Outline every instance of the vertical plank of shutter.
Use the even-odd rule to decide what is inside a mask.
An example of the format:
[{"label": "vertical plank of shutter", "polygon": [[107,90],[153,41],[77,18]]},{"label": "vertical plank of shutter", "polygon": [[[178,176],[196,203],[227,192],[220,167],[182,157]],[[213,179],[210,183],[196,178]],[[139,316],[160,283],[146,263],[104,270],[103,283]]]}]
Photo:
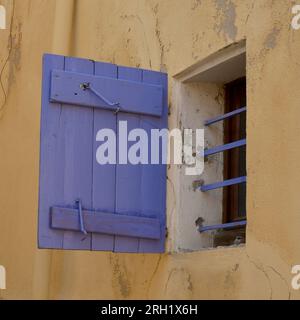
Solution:
[{"label": "vertical plank of shutter", "polygon": [[[111,164],[101,165],[96,162],[96,152],[101,142],[96,142],[96,137],[98,130],[105,128],[111,129],[115,132],[117,132],[116,115],[111,110],[107,110],[95,108],[94,111],[94,129],[93,142],[94,146],[93,155],[93,209],[105,212],[115,212],[115,201],[116,183],[115,179],[116,171],[116,164]],[[92,250],[102,250],[113,251],[114,247],[114,235],[97,234],[93,233],[92,236]],[[112,64],[97,62],[95,64],[95,75],[99,75],[113,78],[117,78],[117,66]],[[109,89],[114,91],[114,86]]]},{"label": "vertical plank of shutter", "polygon": [[[64,195],[65,205],[70,206],[74,206],[74,202],[77,198],[81,199],[83,208],[92,208],[92,189],[93,137],[93,108],[83,108],[79,106],[67,105],[62,105],[61,122],[63,132],[65,147],[64,151],[65,153],[61,160],[64,167]],[[64,234],[63,249],[78,249],[87,250],[91,249],[91,234],[85,235],[80,232],[66,231]],[[65,70],[82,73],[93,74],[94,70],[94,63],[89,60],[65,57]]]},{"label": "vertical plank of shutter", "polygon": [[63,167],[61,164],[61,158],[64,148],[60,134],[60,129],[61,121],[60,117],[61,111],[61,105],[56,103],[50,103],[49,99],[51,72],[52,69],[58,69],[63,70],[65,59],[63,56],[58,56],[46,54],[43,57],[43,73],[42,96],[41,124],[40,151],[40,169],[39,192],[39,221],[38,242],[39,248],[62,248],[63,244],[63,231],[50,229],[49,222],[50,207],[55,203],[58,205],[64,205],[63,196]]},{"label": "vertical plank of shutter", "polygon": [[[116,174],[116,212],[121,214],[140,215],[141,201],[140,197],[141,191],[141,165],[123,164],[119,164],[117,161]],[[138,238],[119,236],[115,236],[115,243],[114,252],[138,252],[139,242]],[[118,67],[118,78],[122,79],[142,82],[142,71],[138,69],[123,67]],[[140,115],[128,114],[120,112],[117,116],[117,121],[127,121],[128,128],[128,132],[133,129],[140,127]],[[128,150],[133,143],[135,142],[128,143]]]},{"label": "vertical plank of shutter", "polygon": [[[141,200],[142,204],[141,211],[141,215],[147,217],[147,216],[159,218],[161,223],[161,236],[160,240],[140,239],[139,248],[139,252],[151,252],[155,253],[164,252],[165,246],[166,208],[166,165],[162,164],[150,164],[151,156],[151,145],[149,140],[148,150],[149,158],[149,165],[142,165],[141,182]],[[153,71],[143,70],[143,82],[150,84],[155,84],[162,85],[164,90],[163,93],[163,113],[161,118],[143,116],[141,123],[142,128],[147,131],[149,137],[151,137],[151,129],[155,128],[160,129],[167,128],[168,115],[167,96],[167,75]],[[160,156],[161,154],[161,146],[160,148]]]}]

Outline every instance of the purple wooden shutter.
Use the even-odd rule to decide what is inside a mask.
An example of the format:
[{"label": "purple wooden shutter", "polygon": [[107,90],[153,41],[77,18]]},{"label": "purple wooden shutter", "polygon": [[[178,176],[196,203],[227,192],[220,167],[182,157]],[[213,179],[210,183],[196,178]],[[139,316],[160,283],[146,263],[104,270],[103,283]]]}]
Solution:
[{"label": "purple wooden shutter", "polygon": [[[96,160],[96,151],[101,143],[96,141],[96,135],[99,129],[108,128],[118,133],[118,122],[127,120],[128,132],[132,129],[141,128],[147,132],[149,140],[148,156],[151,160],[150,135],[151,128],[160,129],[167,128],[167,74],[134,68],[122,67],[111,64],[82,59],[46,54],[43,60],[43,71],[40,160],[39,209],[39,229],[38,236],[39,248],[95,250],[102,250],[118,252],[164,252],[166,217],[166,166],[162,164],[111,164],[99,165]],[[119,101],[120,110],[116,112],[117,107],[109,102]],[[95,91],[82,89],[81,84],[86,84]],[[81,201],[82,209],[81,214],[78,206],[77,199]],[[134,143],[128,141],[128,148]],[[83,225],[88,234],[83,232]]]}]

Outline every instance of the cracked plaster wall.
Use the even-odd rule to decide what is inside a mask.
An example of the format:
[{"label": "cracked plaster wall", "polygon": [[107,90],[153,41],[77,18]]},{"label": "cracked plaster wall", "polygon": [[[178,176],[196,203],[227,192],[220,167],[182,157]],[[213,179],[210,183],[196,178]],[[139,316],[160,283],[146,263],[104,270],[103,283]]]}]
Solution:
[{"label": "cracked plaster wall", "polygon": [[[280,0],[163,0],[89,0],[65,1],[27,0],[0,0],[7,10],[8,29],[0,32],[0,222],[0,263],[7,268],[7,290],[0,292],[1,298],[176,298],[228,298],[295,299],[300,297],[299,293],[290,289],[291,265],[300,264],[300,221],[299,217],[300,199],[297,194],[300,178],[300,152],[298,147],[300,134],[299,75],[300,32],[290,29],[292,1]],[[44,52],[73,55],[125,65],[164,71],[169,73],[170,114],[169,121],[170,128],[176,126],[180,120],[172,97],[173,75],[217,50],[247,37],[248,117],[247,127],[248,135],[247,157],[248,181],[247,210],[248,214],[247,243],[245,247],[156,255],[135,255],[84,252],[38,251],[36,247],[41,67],[41,57]],[[168,220],[170,238],[174,233],[174,214],[177,203],[174,189],[176,176],[172,167],[168,172]]]}]

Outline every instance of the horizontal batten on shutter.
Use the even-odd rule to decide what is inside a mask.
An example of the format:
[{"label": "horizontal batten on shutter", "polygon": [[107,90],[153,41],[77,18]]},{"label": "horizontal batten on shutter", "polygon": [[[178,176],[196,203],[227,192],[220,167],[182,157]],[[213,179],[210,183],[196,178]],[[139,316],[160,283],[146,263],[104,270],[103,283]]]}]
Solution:
[{"label": "horizontal batten on shutter", "polygon": [[221,224],[206,226],[200,226],[198,229],[200,233],[203,232],[212,230],[223,229],[227,229],[235,227],[244,226],[248,223],[247,222],[246,220],[242,220],[242,221],[231,222],[229,223]]},{"label": "horizontal batten on shutter", "polygon": [[52,70],[51,82],[50,101],[92,107],[97,107],[105,109],[122,111],[132,113],[142,114],[156,116],[161,116],[163,107],[163,86],[147,84],[140,82],[116,79],[107,77],[84,74],[57,70]]},{"label": "horizontal batten on shutter", "polygon": [[[84,227],[85,230],[90,233],[99,233],[143,238],[148,239],[160,239],[161,230],[160,229],[160,223],[159,219],[125,215],[106,213],[95,211],[83,210],[82,212]],[[76,209],[57,207],[51,207],[51,228],[56,229],[71,230],[80,232],[80,222],[78,210]]]},{"label": "horizontal batten on shutter", "polygon": [[205,121],[205,126],[208,126],[215,123],[229,118],[237,115],[241,113],[246,111],[246,107],[242,107],[242,108],[237,109],[233,111],[216,117]]},{"label": "horizontal batten on shutter", "polygon": [[237,141],[223,145],[218,146],[210,149],[204,150],[204,156],[208,156],[211,155],[228,150],[239,147],[246,145],[246,139],[242,139]]},{"label": "horizontal batten on shutter", "polygon": [[200,188],[201,191],[204,192],[211,190],[220,188],[228,186],[242,183],[246,182],[246,176],[242,176],[242,177],[235,178],[219,182],[213,183],[214,184],[202,185]]}]

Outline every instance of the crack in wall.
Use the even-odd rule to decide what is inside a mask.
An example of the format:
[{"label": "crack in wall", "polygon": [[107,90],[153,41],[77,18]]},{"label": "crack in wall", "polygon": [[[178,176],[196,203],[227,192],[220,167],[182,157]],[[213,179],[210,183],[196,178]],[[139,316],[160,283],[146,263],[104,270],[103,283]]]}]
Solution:
[{"label": "crack in wall", "polygon": [[266,278],[269,284],[270,292],[270,300],[272,300],[273,296],[273,291],[272,284],[270,278],[268,274],[264,269],[263,267],[258,265],[255,261],[251,259],[248,253],[246,253],[246,255],[250,263],[256,267],[256,269],[262,272]]},{"label": "crack in wall", "polygon": [[[264,274],[269,284],[270,290],[270,299],[274,298],[273,297],[273,291],[272,282],[268,273],[263,266],[258,265],[255,261],[250,258],[249,254],[246,254],[247,257],[251,264],[252,264],[260,271]],[[274,272],[284,283],[287,289],[287,299],[290,300],[291,298],[291,293],[290,288],[287,281],[282,275],[282,274],[273,267],[268,265],[268,266],[265,267],[268,268]]]},{"label": "crack in wall", "polygon": [[8,46],[8,54],[0,71],[0,86],[4,96],[3,104],[2,102],[0,109],[0,112],[2,112],[6,104],[7,100],[8,94],[5,90],[2,78],[4,72],[9,61],[11,57],[13,46],[13,38],[12,33],[14,20],[15,14],[15,0],[13,2],[12,8],[12,12],[10,24]]},{"label": "crack in wall", "polygon": [[149,280],[149,282],[147,290],[147,296],[149,299],[149,291],[152,284],[154,278],[157,273],[157,272],[159,268],[159,267],[162,257],[161,253],[159,256],[153,272]]},{"label": "crack in wall", "polygon": [[169,272],[167,280],[164,287],[164,294],[166,294],[168,290],[170,282],[173,277],[176,278],[172,281],[176,284],[176,288],[180,283],[180,286],[176,292],[171,291],[173,292],[171,293],[177,295],[179,294],[186,298],[187,296],[191,295],[190,298],[192,297],[193,291],[194,290],[192,280],[191,274],[186,268],[180,267],[182,268],[177,268],[175,267]]},{"label": "crack in wall", "polygon": [[[119,16],[122,19],[135,19],[140,23],[142,27],[142,31],[144,36],[144,41],[146,48],[146,49],[148,56],[149,64],[149,68],[152,69],[152,64],[150,50],[147,40],[144,23],[143,22],[139,15],[135,14],[136,15],[125,15],[127,14]],[[132,39],[128,39],[129,41]]]},{"label": "crack in wall", "polygon": [[245,21],[246,26],[249,20],[249,16],[250,17],[253,11],[255,3],[255,1],[253,0],[251,7]]},{"label": "crack in wall", "polygon": [[164,287],[164,293],[166,293],[168,288],[169,282],[172,275],[177,269],[173,269],[169,272],[167,280]]},{"label": "crack in wall", "polygon": [[154,8],[152,10],[154,14],[155,18],[155,33],[158,43],[160,51],[160,71],[165,72],[166,72],[167,68],[166,64],[164,62],[165,50],[165,46],[161,38],[161,34],[159,26],[159,23],[157,15],[158,11],[158,4],[156,4]]},{"label": "crack in wall", "polygon": [[280,272],[278,272],[275,268],[271,266],[266,266],[269,268],[276,274],[278,275],[280,279],[284,282],[287,288],[288,294],[288,300],[292,299],[291,298],[291,293],[290,288],[286,279],[282,276]]},{"label": "crack in wall", "polygon": [[[171,186],[174,200],[173,199],[173,204],[169,214],[168,215],[169,221],[170,221],[169,225],[172,225],[170,224],[174,223],[173,218],[174,213],[176,209],[177,203],[175,187],[173,182],[169,176],[167,174],[167,182],[169,182]],[[172,237],[173,232],[169,233],[168,231],[168,238],[171,234]],[[171,243],[172,243],[172,239],[170,238]]]}]

